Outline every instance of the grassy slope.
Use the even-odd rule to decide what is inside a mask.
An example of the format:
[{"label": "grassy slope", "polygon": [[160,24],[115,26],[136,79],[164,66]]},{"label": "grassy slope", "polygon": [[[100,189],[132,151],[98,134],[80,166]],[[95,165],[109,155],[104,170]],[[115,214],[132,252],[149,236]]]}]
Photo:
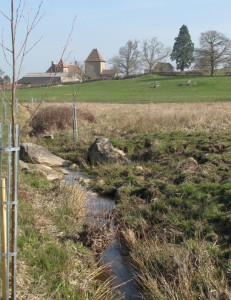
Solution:
[{"label": "grassy slope", "polygon": [[[48,92],[45,98],[46,101],[51,102],[65,102],[72,101],[74,91],[78,89],[78,101],[89,102],[106,102],[135,103],[143,103],[182,102],[195,102],[218,101],[231,101],[231,92],[230,77],[162,77],[154,75],[148,75],[146,76],[125,80],[101,81],[85,83],[77,86],[72,85],[68,86],[62,86],[52,87]],[[44,93],[46,93],[46,89],[42,88],[32,88],[34,89],[19,90],[18,95],[20,101],[31,101],[32,97],[40,101],[43,97]],[[189,80],[196,83],[196,85],[188,86],[179,86]],[[160,84],[160,88],[152,88],[151,84],[157,80]]]},{"label": "grassy slope", "polygon": [[[143,105],[120,106],[118,110],[114,109],[119,105],[110,105],[110,111],[105,111],[107,105],[99,112],[100,105],[93,104],[92,110],[98,115],[97,122],[84,129],[81,125],[80,140],[75,149],[71,149],[66,134],[56,140],[50,142],[49,147],[59,154],[63,153],[66,159],[72,159],[86,167],[88,172],[93,175],[92,187],[106,196],[116,196],[118,201],[117,211],[121,234],[128,245],[127,249],[133,264],[136,268],[138,277],[143,288],[147,299],[153,300],[164,299],[230,299],[230,260],[231,256],[230,245],[230,193],[231,179],[229,170],[231,166],[230,114],[225,117],[224,112],[230,113],[230,103],[225,103],[223,109],[218,106],[222,104],[214,103],[208,115],[210,104],[194,104],[186,105],[160,104],[153,107],[148,105],[148,112]],[[102,135],[110,138],[115,146],[125,151],[131,160],[131,164],[109,164],[91,168],[85,161],[87,148],[96,135]],[[157,107],[161,106],[161,114],[165,121],[157,117],[159,113]],[[135,113],[135,106],[141,111]],[[185,124],[183,116],[188,120]],[[152,108],[151,115],[147,115]],[[215,122],[212,127],[211,120]],[[152,126],[156,123],[159,127]]]},{"label": "grassy slope", "polygon": [[[208,133],[202,131],[186,132],[177,130],[143,134],[132,133],[121,136],[116,133],[109,136],[115,146],[125,151],[132,162],[128,164],[107,164],[92,168],[88,166],[87,171],[93,175],[92,187],[106,197],[117,196],[118,203],[117,210],[120,230],[123,237],[122,241],[127,241],[127,249],[133,264],[137,269],[137,275],[144,290],[147,300],[174,299],[221,299],[222,295],[231,295],[228,284],[231,253],[230,248],[230,197],[231,177],[229,173],[231,163],[230,159],[231,147],[229,131],[212,132]],[[66,158],[72,158],[84,162],[87,144],[82,140],[77,147],[77,154],[71,154],[71,149],[65,134],[60,140],[54,141],[49,146],[59,152],[62,144],[61,152],[65,153]],[[218,298],[213,298],[213,292]]]}]

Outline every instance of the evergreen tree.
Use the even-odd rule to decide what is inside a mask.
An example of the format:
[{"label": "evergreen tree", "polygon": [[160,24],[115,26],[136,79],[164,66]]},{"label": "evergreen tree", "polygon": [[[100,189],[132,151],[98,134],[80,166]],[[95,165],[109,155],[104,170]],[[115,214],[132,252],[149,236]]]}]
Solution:
[{"label": "evergreen tree", "polygon": [[178,71],[179,70],[184,71],[185,68],[189,68],[193,61],[194,44],[192,43],[190,35],[188,29],[186,25],[182,25],[180,29],[179,34],[175,39],[175,41],[172,52],[170,56],[170,57],[172,61],[176,61],[176,66]]}]

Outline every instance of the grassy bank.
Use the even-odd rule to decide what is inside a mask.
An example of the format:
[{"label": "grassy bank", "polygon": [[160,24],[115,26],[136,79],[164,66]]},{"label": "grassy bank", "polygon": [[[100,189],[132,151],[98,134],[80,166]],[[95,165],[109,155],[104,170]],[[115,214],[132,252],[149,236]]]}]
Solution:
[{"label": "grassy bank", "polygon": [[[217,103],[204,103],[116,104],[78,103],[82,114],[88,118],[78,118],[78,144],[73,144],[71,130],[55,132],[55,140],[46,140],[34,137],[23,136],[22,139],[45,145],[53,152],[78,164],[83,171],[91,175],[91,188],[106,196],[115,197],[117,201],[117,223],[124,249],[133,265],[145,299],[230,299],[230,225],[230,194],[231,140],[230,136],[231,102],[219,102]],[[67,186],[48,182],[39,176],[22,172],[20,176],[20,194],[18,252],[18,297],[22,299],[111,299],[110,278],[105,281],[99,279],[106,272],[97,266],[94,252],[82,242],[79,236],[84,231],[85,215],[85,194],[82,188],[78,186],[73,189]],[[120,163],[91,167],[86,160],[87,149],[97,136],[109,137],[114,146],[123,150],[132,163],[126,164]],[[46,109],[46,104],[41,107]]]},{"label": "grassy bank", "polygon": [[84,189],[79,186],[70,186],[63,183],[52,183],[48,182],[39,175],[24,172],[20,173],[19,208],[18,260],[18,270],[17,281],[18,285],[17,294],[18,299],[78,299],[82,300],[91,299],[111,299],[110,277],[105,283],[98,279],[105,273],[106,268],[98,266],[93,252],[79,241],[79,233],[83,231],[83,226],[85,222],[86,208],[85,210],[86,198]]},{"label": "grassy bank", "polygon": [[[86,191],[79,185],[68,185],[63,182],[52,182],[48,181],[39,174],[34,173],[21,170],[19,174],[19,204],[18,227],[17,284],[17,299],[43,300],[46,299],[78,299],[82,300],[91,299],[112,299],[111,277],[107,275],[107,280],[101,280],[108,272],[107,267],[99,266],[96,257],[96,252],[84,243],[80,235],[88,235],[85,229],[86,219]],[[18,112],[18,120],[22,126],[30,117],[30,113],[25,107],[20,105]],[[9,116],[9,111],[7,111],[4,127],[3,143],[8,144],[7,127]],[[5,154],[3,154],[2,164],[2,172],[4,175],[5,167]],[[22,132],[21,142],[30,139]],[[0,295],[2,295],[1,286],[2,282],[0,282]],[[0,261],[0,270],[2,273],[2,266]]]},{"label": "grassy bank", "polygon": [[[18,97],[20,102],[31,101],[32,97],[38,101],[43,100],[50,102],[71,102],[73,99],[73,95],[77,90],[77,97],[78,101],[83,102],[128,103],[152,103],[175,102],[200,102],[223,101],[231,101],[231,92],[230,77],[218,76],[220,77],[183,77],[179,76],[173,77],[168,77],[153,75],[148,75],[140,77],[124,80],[116,80],[100,81],[85,83],[78,85],[69,85],[52,87],[48,90],[45,88],[37,88],[23,89],[18,91]],[[157,82],[159,83],[160,88],[154,88]],[[44,99],[42,98],[46,95]]]},{"label": "grassy bank", "polygon": [[[116,105],[85,105],[94,115],[96,120],[95,124],[83,123],[79,125],[79,144],[73,148],[67,132],[48,144],[53,151],[75,161],[93,176],[92,188],[106,196],[117,197],[117,218],[122,241],[136,272],[140,284],[146,299],[230,299],[230,243],[230,193],[231,179],[230,174],[231,161],[230,116],[231,112],[229,103],[205,104]],[[91,168],[86,161],[86,152],[94,137],[99,135],[109,137],[115,146],[123,150],[131,161],[131,164],[111,164]]]}]

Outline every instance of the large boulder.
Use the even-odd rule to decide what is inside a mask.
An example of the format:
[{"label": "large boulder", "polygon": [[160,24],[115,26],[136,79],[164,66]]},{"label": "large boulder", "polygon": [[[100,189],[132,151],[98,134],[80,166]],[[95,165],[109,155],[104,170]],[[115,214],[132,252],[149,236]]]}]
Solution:
[{"label": "large boulder", "polygon": [[28,143],[22,143],[20,146],[20,159],[25,162],[35,164],[41,164],[49,166],[54,167],[64,166],[67,165],[67,162],[61,158],[53,154],[43,147],[32,143],[30,142],[26,142]]},{"label": "large boulder", "polygon": [[101,137],[97,137],[93,144],[90,146],[88,152],[87,156],[88,160],[92,165],[96,164],[107,163],[111,163],[119,161],[123,161],[126,160],[124,152],[114,147],[111,142],[108,138]]}]

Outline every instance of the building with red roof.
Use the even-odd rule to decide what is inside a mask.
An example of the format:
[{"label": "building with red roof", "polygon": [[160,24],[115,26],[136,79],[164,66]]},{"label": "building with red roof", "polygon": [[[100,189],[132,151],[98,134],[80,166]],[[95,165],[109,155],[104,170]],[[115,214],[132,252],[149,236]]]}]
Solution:
[{"label": "building with red roof", "polygon": [[106,62],[103,58],[98,49],[93,49],[85,61],[85,74],[88,80],[107,79],[111,79],[117,76],[117,74],[114,70],[110,70],[106,69]]}]

